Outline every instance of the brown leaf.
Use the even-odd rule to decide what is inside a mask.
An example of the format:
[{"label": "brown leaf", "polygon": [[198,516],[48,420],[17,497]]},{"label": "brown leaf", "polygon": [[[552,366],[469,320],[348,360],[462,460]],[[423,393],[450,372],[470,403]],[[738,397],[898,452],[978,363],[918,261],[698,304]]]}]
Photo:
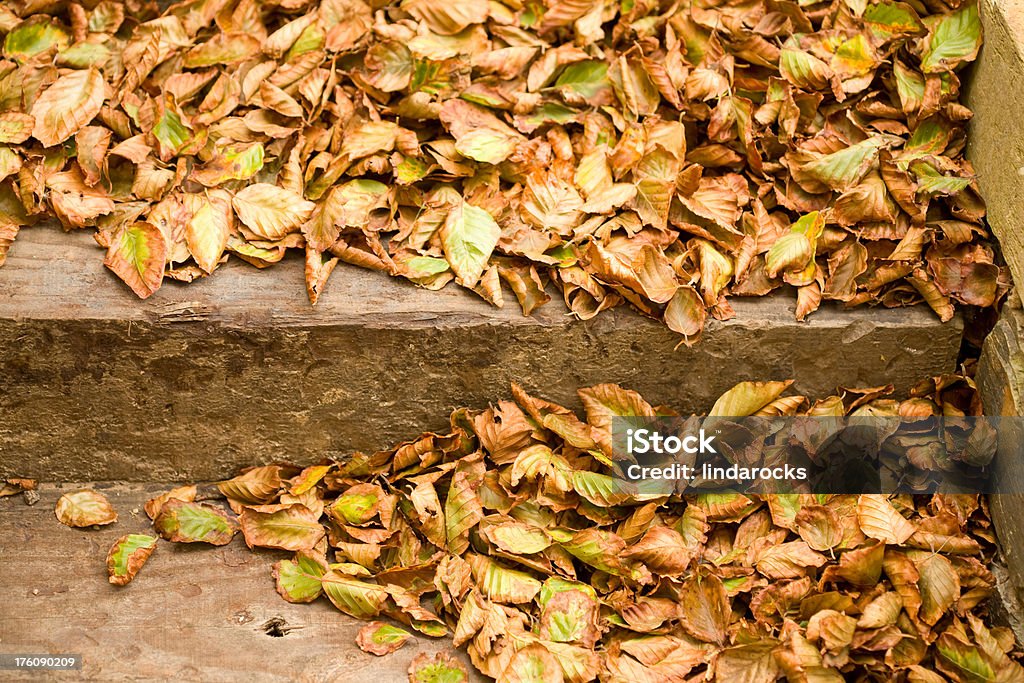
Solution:
[{"label": "brown leaf", "polygon": [[241,529],[247,545],[251,548],[256,546],[291,551],[310,550],[325,536],[325,530],[318,520],[318,516],[302,504],[265,505],[258,508],[248,507],[242,511],[240,518]]},{"label": "brown leaf", "polygon": [[732,612],[724,586],[719,578],[711,574],[705,575],[694,575],[682,585],[679,607],[681,616],[680,626],[690,635],[705,642],[720,644],[725,642],[727,628],[731,620]]},{"label": "brown leaf", "polygon": [[117,514],[113,507],[105,496],[93,490],[83,490],[65,494],[56,502],[55,513],[61,523],[71,527],[85,527],[111,524],[117,521]]},{"label": "brown leaf", "polygon": [[357,635],[356,642],[359,648],[365,652],[378,656],[383,656],[391,653],[401,648],[413,636],[403,629],[378,621],[372,621],[361,628]]},{"label": "brown leaf", "polygon": [[100,111],[104,100],[108,95],[108,87],[99,71],[93,68],[73,71],[61,77],[42,93],[32,107],[31,113],[35,121],[32,135],[46,147],[52,147],[66,140],[91,121]]},{"label": "brown leaf", "polygon": [[883,495],[863,495],[858,498],[857,514],[860,527],[866,536],[880,540],[886,543],[898,545],[903,544],[916,531],[915,527],[902,516]]}]

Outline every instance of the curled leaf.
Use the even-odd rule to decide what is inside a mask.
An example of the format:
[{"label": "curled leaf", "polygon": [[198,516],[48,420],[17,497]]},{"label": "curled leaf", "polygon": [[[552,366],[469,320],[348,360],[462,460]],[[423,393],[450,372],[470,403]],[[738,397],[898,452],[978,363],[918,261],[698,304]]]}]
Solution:
[{"label": "curled leaf", "polygon": [[158,539],[151,536],[140,534],[130,534],[121,537],[113,545],[108,553],[107,560],[107,566],[110,584],[125,586],[132,581],[154,550]]}]

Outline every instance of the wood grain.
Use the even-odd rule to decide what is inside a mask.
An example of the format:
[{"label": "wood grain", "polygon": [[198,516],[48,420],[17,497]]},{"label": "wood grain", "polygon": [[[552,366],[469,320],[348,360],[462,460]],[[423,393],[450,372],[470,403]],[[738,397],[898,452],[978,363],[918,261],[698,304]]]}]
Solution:
[{"label": "wood grain", "polygon": [[[21,495],[0,499],[0,586],[5,600],[0,618],[0,653],[83,654],[83,671],[18,675],[8,671],[0,672],[0,680],[92,680],[277,681],[383,683],[407,681],[407,668],[415,654],[450,648],[450,640],[417,636],[394,654],[381,658],[360,652],[353,640],[364,623],[342,614],[323,598],[309,605],[288,604],[276,594],[270,566],[288,553],[247,550],[240,536],[223,548],[161,542],[134,582],[120,589],[107,583],[105,557],[112,542],[125,533],[152,533],[142,505],[166,487],[111,484],[95,487],[106,494],[120,514],[118,523],[96,530],[75,530],[59,524],[52,512],[56,499],[72,487],[43,486],[39,503],[28,507]],[[283,620],[284,637],[268,636],[263,625],[273,619]]]}]

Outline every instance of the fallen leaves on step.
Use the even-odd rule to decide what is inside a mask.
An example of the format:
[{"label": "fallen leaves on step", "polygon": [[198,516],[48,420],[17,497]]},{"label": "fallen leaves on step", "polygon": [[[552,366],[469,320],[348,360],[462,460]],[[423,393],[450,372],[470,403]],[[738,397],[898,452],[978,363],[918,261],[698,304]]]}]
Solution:
[{"label": "fallen leaves on step", "polygon": [[5,480],[0,487],[0,497],[12,496],[22,492],[33,491],[37,488],[37,481],[25,478],[11,478]]},{"label": "fallen leaves on step", "polygon": [[961,69],[977,56],[983,37],[977,2],[871,2],[603,3],[580,0],[529,2],[306,0],[178,3],[161,11],[153,2],[36,3],[16,0],[0,16],[0,217],[0,264],[21,227],[54,215],[67,229],[94,228],[109,268],[141,298],[152,296],[167,277],[190,283],[236,258],[263,269],[296,250],[304,257],[307,295],[316,304],[342,261],[432,290],[454,283],[501,307],[504,282],[527,315],[559,292],[571,313],[584,320],[624,303],[695,342],[708,320],[732,317],[730,298],[789,290],[801,320],[825,302],[893,307],[924,303],[948,321],[958,305],[994,307],[1011,285],[988,233],[973,167],[963,156],[971,111],[961,103]]},{"label": "fallen leaves on step", "polygon": [[[445,432],[431,432],[387,450],[301,467],[280,463],[248,469],[233,479],[198,487],[182,487],[149,501],[156,529],[169,541],[227,543],[240,526],[248,545],[296,551],[270,569],[281,598],[297,604],[326,599],[344,614],[369,621],[356,638],[361,649],[380,656],[397,648],[415,635],[451,639],[481,674],[503,681],[658,681],[737,678],[750,681],[854,680],[878,677],[925,681],[938,674],[956,682],[1024,679],[1018,645],[1007,628],[991,625],[985,603],[996,583],[988,568],[997,548],[985,498],[977,495],[884,495],[696,493],[644,495],[615,486],[604,447],[613,419],[670,414],[632,391],[607,383],[580,390],[584,416],[513,386],[512,397],[480,410],[456,409]],[[980,414],[977,391],[969,373],[928,378],[901,400],[892,397],[892,387],[848,388],[816,401],[795,394],[787,381],[742,382],[716,400],[712,415],[866,415],[913,418]],[[409,670],[412,681],[468,680],[468,672],[453,652],[418,656]],[[224,496],[230,509],[203,501]]]}]

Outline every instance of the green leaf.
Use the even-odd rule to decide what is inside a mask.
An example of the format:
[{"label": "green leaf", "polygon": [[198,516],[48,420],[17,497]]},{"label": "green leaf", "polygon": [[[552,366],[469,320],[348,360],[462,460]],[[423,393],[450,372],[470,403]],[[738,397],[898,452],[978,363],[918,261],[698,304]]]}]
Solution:
[{"label": "green leaf", "polygon": [[377,515],[383,491],[377,486],[369,484],[359,484],[351,488],[337,498],[330,508],[330,515],[343,524],[361,525],[370,521]]},{"label": "green leaf", "polygon": [[779,67],[781,76],[799,88],[807,90],[819,90],[828,87],[831,74],[831,70],[825,62],[805,51],[793,48],[784,48],[780,53]]},{"label": "green leaf", "polygon": [[600,636],[597,626],[599,605],[592,590],[574,589],[551,592],[543,606],[538,627],[538,634],[545,640],[563,643],[578,643],[591,648]]},{"label": "green leaf", "polygon": [[877,64],[877,59],[874,50],[865,33],[857,33],[851,38],[842,42],[836,49],[830,61],[830,65],[835,73],[842,79],[868,74]]},{"label": "green leaf", "polygon": [[322,591],[322,578],[328,569],[325,560],[311,551],[299,551],[292,560],[282,560],[274,564],[273,570],[277,591],[286,601],[294,603],[308,603],[319,597]]},{"label": "green leaf", "polygon": [[232,144],[219,149],[213,158],[204,167],[193,172],[192,177],[198,182],[208,187],[213,187],[232,180],[245,180],[251,178],[263,168],[265,152],[262,143],[257,142],[245,144]]},{"label": "green leaf", "polygon": [[941,117],[933,117],[918,123],[911,136],[905,145],[905,149],[920,154],[941,154],[948,144],[950,135],[950,128]]},{"label": "green leaf", "polygon": [[185,126],[177,112],[170,107],[164,107],[162,116],[156,122],[151,132],[159,143],[162,158],[169,158],[179,152],[192,138],[191,131]]},{"label": "green leaf", "polygon": [[484,163],[497,164],[505,160],[516,148],[519,144],[520,140],[487,128],[482,128],[466,132],[456,141],[455,148],[459,153],[468,158]]},{"label": "green leaf", "polygon": [[570,108],[556,102],[549,102],[540,106],[524,117],[524,121],[534,128],[547,124],[562,124],[570,122],[576,119],[579,114],[576,110]]},{"label": "green leaf", "polygon": [[552,540],[543,529],[518,521],[509,521],[485,527],[482,532],[499,550],[516,555],[529,555],[541,552],[552,544]]},{"label": "green leaf", "polygon": [[440,95],[451,88],[451,76],[447,62],[441,62],[425,59],[421,60],[417,59],[415,63],[409,89],[410,93],[421,92],[434,96]]},{"label": "green leaf", "polygon": [[501,234],[500,228],[488,212],[468,203],[460,202],[451,208],[440,232],[445,257],[457,276],[457,283],[470,289],[478,283]]},{"label": "green leaf", "polygon": [[918,182],[918,192],[933,195],[951,196],[960,192],[970,185],[973,179],[956,176],[948,176],[944,175],[930,163],[923,161],[916,161],[911,163],[910,168]]},{"label": "green leaf", "polygon": [[155,549],[158,539],[149,535],[137,534],[128,534],[118,539],[111,548],[107,557],[107,565],[110,583],[116,585],[127,585],[133,579]]},{"label": "green leaf", "polygon": [[[22,160],[18,153],[13,150],[8,146],[0,145],[0,181],[17,173],[22,167]],[[9,238],[5,237],[0,239],[0,265],[3,264],[6,254],[6,246],[3,245]],[[25,218],[15,218],[13,214],[9,213],[5,218],[4,223],[10,222],[16,224],[25,225],[19,222]],[[15,198],[14,203],[19,214],[23,212],[23,206],[19,199]],[[15,197],[12,191],[11,198]]]},{"label": "green leaf", "polygon": [[922,106],[925,88],[924,78],[917,72],[904,66],[900,61],[895,60],[893,69],[897,90],[904,112],[910,113],[917,112]]},{"label": "green leaf", "polygon": [[483,467],[482,462],[479,466],[465,465],[465,460],[459,463],[455,469],[445,502],[444,511],[446,534],[449,552],[456,554],[463,554],[469,546],[469,531],[477,525],[483,517],[483,511],[480,501],[475,492],[480,483]]},{"label": "green leaf", "polygon": [[23,21],[7,34],[4,41],[4,56],[22,62],[35,55],[51,50],[60,50],[68,46],[70,42],[70,36],[58,23],[43,15],[37,15]]},{"label": "green leaf", "polygon": [[577,494],[598,507],[609,507],[622,504],[631,498],[630,492],[625,489],[624,482],[613,477],[595,472],[583,471],[574,471],[572,475],[572,485]]},{"label": "green leaf", "polygon": [[768,251],[765,258],[766,272],[769,277],[777,277],[780,273],[792,270],[798,271],[802,270],[810,263],[814,256],[814,247],[806,235],[796,232],[792,232],[779,238]]},{"label": "green leaf", "polygon": [[293,62],[296,58],[306,53],[315,51],[320,49],[324,46],[326,37],[324,33],[316,23],[306,27],[295,42],[289,49],[285,55],[284,61],[287,63]]},{"label": "green leaf", "polygon": [[72,67],[78,69],[86,69],[90,67],[100,69],[111,59],[111,51],[105,44],[86,41],[81,41],[58,53],[56,61],[59,65]]},{"label": "green leaf", "polygon": [[889,143],[884,136],[876,136],[806,163],[801,170],[834,190],[844,191],[861,181],[877,157],[879,149]]},{"label": "green leaf", "polygon": [[972,2],[954,12],[936,17],[930,17],[927,23],[930,29],[921,58],[921,69],[926,73],[935,73],[954,70],[964,62],[973,60],[979,51],[982,41],[982,28],[977,4]]},{"label": "green leaf", "polygon": [[544,582],[542,589],[538,597],[538,602],[541,607],[545,606],[553,597],[559,593],[567,591],[582,591],[596,600],[597,595],[595,589],[588,584],[576,581],[571,581],[552,576]]},{"label": "green leaf", "polygon": [[978,648],[962,641],[949,633],[944,633],[935,644],[939,659],[939,665],[942,670],[952,672],[958,676],[958,680],[969,681],[973,683],[992,682],[999,680],[991,665],[984,658]]},{"label": "green leaf", "polygon": [[411,271],[410,279],[424,278],[439,274],[444,272],[450,270],[450,266],[446,260],[441,258],[421,256],[417,256],[412,258],[405,262],[406,267]]},{"label": "green leaf", "polygon": [[816,244],[825,227],[825,215],[818,211],[813,211],[802,216],[790,226],[790,232],[777,240],[768,251],[765,258],[766,271],[769,277],[776,277],[781,273],[799,273],[803,271],[813,271]]},{"label": "green leaf", "polygon": [[571,540],[561,544],[564,550],[586,564],[611,574],[622,576],[629,574],[621,561],[626,545],[622,538],[612,532],[597,528],[590,528],[576,533]]},{"label": "green leaf", "polygon": [[425,178],[431,170],[431,165],[426,161],[409,156],[403,156],[398,164],[394,167],[395,181],[401,185],[409,185]]},{"label": "green leaf", "polygon": [[569,91],[586,100],[596,97],[602,91],[611,88],[611,84],[607,77],[608,65],[606,61],[592,60],[587,60],[570,64],[564,69],[555,82],[555,87],[564,90]]},{"label": "green leaf", "polygon": [[163,539],[170,541],[188,543],[203,542],[215,545],[227,545],[238,530],[237,522],[221,509],[206,505],[172,498],[165,502],[153,523],[154,527]]}]

